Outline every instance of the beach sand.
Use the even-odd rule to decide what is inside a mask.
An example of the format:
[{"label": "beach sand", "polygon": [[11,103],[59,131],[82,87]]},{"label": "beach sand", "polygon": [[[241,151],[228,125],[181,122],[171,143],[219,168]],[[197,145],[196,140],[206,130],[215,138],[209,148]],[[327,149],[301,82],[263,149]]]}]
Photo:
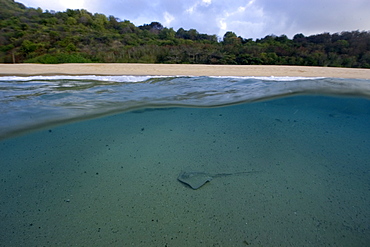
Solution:
[{"label": "beach sand", "polygon": [[277,77],[282,76],[305,77],[324,77],[347,78],[370,79],[370,69],[337,68],[329,67],[280,66],[266,65],[200,65],[178,64],[115,64],[50,64],[46,65],[38,64],[0,64],[0,76],[4,76],[15,75],[19,76],[42,75],[60,75],[64,74],[73,75],[156,75],[173,76],[177,75],[192,76],[273,76]]}]

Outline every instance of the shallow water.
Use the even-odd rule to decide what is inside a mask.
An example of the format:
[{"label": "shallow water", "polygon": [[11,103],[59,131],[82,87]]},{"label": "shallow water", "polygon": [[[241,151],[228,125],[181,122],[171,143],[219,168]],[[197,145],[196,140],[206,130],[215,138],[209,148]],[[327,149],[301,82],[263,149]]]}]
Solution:
[{"label": "shallow water", "polygon": [[[256,102],[210,108],[172,107],[142,109],[61,125],[51,125],[46,128],[0,142],[0,207],[1,217],[0,246],[6,246],[259,246],[366,246],[370,241],[370,173],[370,102],[367,98],[311,95],[297,95]],[[250,174],[216,178],[196,191],[177,181],[177,177],[183,168],[214,173],[255,172]]]},{"label": "shallow water", "polygon": [[156,107],[184,106],[189,107],[211,107],[258,101],[280,97],[301,94],[353,95],[357,97],[363,97],[370,98],[370,80],[354,79],[292,77],[190,77],[114,76],[41,76],[21,77],[12,76],[0,78],[0,140],[27,131],[52,125],[93,118],[129,110]]}]

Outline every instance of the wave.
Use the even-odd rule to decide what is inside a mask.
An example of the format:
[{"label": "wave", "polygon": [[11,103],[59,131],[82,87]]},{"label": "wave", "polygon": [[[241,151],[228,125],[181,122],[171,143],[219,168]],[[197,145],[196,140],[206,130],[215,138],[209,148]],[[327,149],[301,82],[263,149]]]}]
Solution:
[{"label": "wave", "polygon": [[370,80],[358,79],[353,79],[290,77],[200,77],[179,76],[175,77],[167,76],[66,76],[34,76],[24,77],[12,76],[0,77],[0,139],[5,138],[24,131],[79,120],[142,108],[165,107],[213,107],[272,99],[273,98],[302,94],[339,95],[370,98]]},{"label": "wave", "polygon": [[[69,80],[92,80],[101,81],[124,82],[133,82],[144,81],[153,78],[166,78],[173,77],[171,78],[182,77],[193,78],[199,76],[108,76],[86,75],[79,76],[59,75],[53,76],[4,76],[0,77],[0,81],[46,81]],[[268,77],[259,77],[251,76],[247,77],[237,76],[209,76],[209,78],[239,79],[257,79],[269,81],[287,81],[323,79],[325,77],[276,77],[272,76]]]}]

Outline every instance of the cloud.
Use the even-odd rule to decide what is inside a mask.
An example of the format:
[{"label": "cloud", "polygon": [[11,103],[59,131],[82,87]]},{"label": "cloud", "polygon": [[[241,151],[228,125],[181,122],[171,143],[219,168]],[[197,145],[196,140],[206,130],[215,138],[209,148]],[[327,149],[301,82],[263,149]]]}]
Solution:
[{"label": "cloud", "polygon": [[219,0],[111,0],[47,0],[19,0],[28,6],[52,10],[63,11],[67,8],[84,8],[93,13],[97,12],[115,16],[123,20],[129,20],[136,25],[148,24],[155,20],[167,27],[172,27],[176,30],[181,27],[185,29],[197,29],[200,33],[215,34],[222,37],[225,32],[232,31],[245,38],[261,38],[271,34],[280,35],[285,34],[291,37],[295,34],[300,33],[308,35],[326,32],[335,32],[357,30],[370,30],[370,0],[352,0],[348,1],[328,0],[235,0],[231,1]]},{"label": "cloud", "polygon": [[164,14],[164,20],[165,20],[163,24],[163,25],[169,27],[167,26],[171,26],[171,22],[175,20],[175,17],[166,11]]},{"label": "cloud", "polygon": [[302,33],[310,34],[326,32],[337,32],[349,30],[370,30],[370,15],[368,14],[370,10],[370,1],[362,0],[341,1],[335,0],[313,0],[307,1],[301,0],[297,1],[283,0],[260,0],[256,3],[264,10],[266,16],[270,16],[277,24],[277,26],[271,26],[265,31],[270,30],[279,33],[286,33],[290,34],[303,32]]}]

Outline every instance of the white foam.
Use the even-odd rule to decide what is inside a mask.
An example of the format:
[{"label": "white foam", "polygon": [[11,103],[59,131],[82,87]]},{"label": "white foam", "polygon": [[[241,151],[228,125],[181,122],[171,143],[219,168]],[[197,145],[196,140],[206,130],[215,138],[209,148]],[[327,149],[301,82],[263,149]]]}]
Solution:
[{"label": "white foam", "polygon": [[301,77],[283,76],[279,77],[271,76],[266,77],[262,76],[209,76],[212,78],[223,78],[242,79],[254,79],[268,81],[288,81],[307,80],[312,80],[323,79],[327,77]]},{"label": "white foam", "polygon": [[15,76],[8,76],[0,77],[0,81],[29,81],[46,80],[50,81],[57,80],[91,80],[102,81],[123,82],[136,82],[143,81],[147,80],[151,78],[161,78],[166,76],[100,76],[92,75],[76,76],[60,75],[56,75],[54,76],[29,76],[25,77]]},{"label": "white foam", "polygon": [[[6,76],[0,77],[0,81],[26,81],[49,80],[94,80],[101,81],[124,82],[135,82],[144,81],[153,78],[161,78],[172,77],[170,76],[127,76],[123,75],[119,76],[108,76],[86,75],[81,76],[67,75],[54,75],[52,76],[29,76],[25,77],[17,76]],[[267,77],[257,76],[208,76],[211,78],[221,78],[244,79],[254,79],[268,81],[286,81],[307,80],[311,80],[322,79],[326,77],[295,77],[287,76],[279,77],[271,76]],[[177,77],[194,77],[192,76],[174,76]]]}]

